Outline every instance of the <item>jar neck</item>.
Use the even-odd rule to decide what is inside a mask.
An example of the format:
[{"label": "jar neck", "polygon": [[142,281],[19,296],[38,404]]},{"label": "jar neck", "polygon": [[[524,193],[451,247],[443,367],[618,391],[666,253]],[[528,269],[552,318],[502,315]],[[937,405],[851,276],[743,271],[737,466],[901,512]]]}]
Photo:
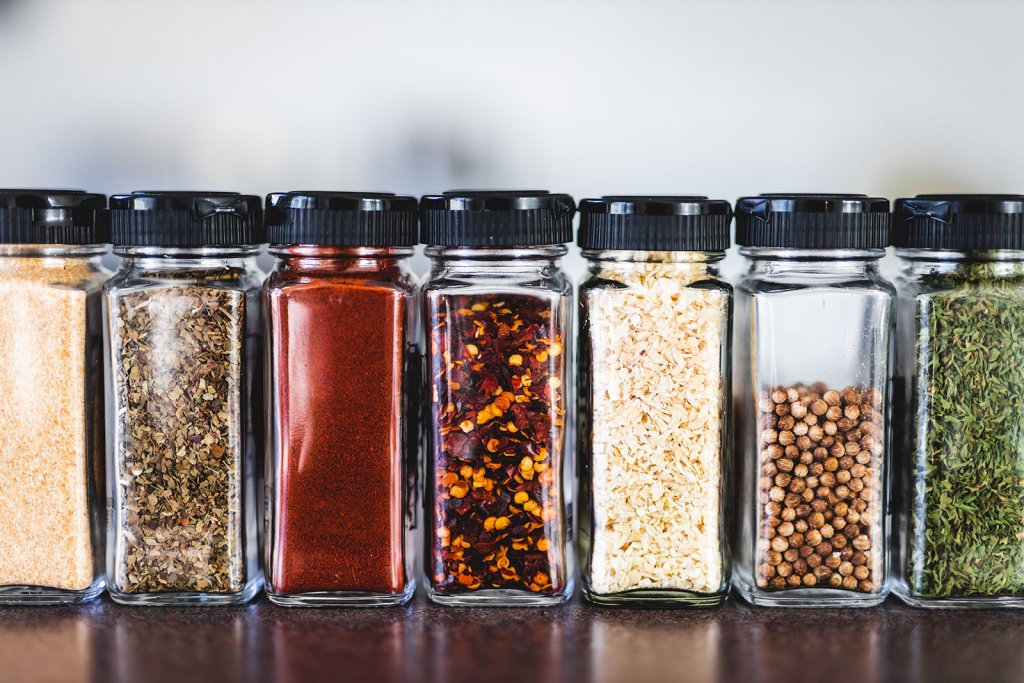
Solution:
[{"label": "jar neck", "polygon": [[559,261],[568,251],[568,247],[563,244],[553,245],[510,247],[455,247],[427,246],[425,253],[435,266],[441,266],[458,269],[463,267],[470,268],[481,264],[490,270],[502,270],[526,267],[553,267],[558,265]]},{"label": "jar neck", "polygon": [[83,245],[49,245],[27,244],[0,244],[0,257],[17,258],[66,258],[99,259],[107,252],[109,247],[105,244]]},{"label": "jar neck", "polygon": [[780,248],[742,247],[739,252],[750,260],[750,270],[754,272],[832,274],[877,273],[879,269],[879,261],[885,254],[885,249],[835,249],[823,250]]}]

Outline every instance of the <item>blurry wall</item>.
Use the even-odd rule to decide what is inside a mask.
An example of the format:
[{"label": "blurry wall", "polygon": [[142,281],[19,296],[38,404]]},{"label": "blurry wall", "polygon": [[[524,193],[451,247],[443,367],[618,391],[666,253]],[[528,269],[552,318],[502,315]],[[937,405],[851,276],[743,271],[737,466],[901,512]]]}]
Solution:
[{"label": "blurry wall", "polygon": [[538,187],[586,196],[608,193],[697,193],[726,198],[767,191],[848,191],[890,196],[941,190],[1024,192],[1024,91],[1017,82],[1024,68],[1024,4],[1010,0],[867,2],[684,0],[470,2],[466,0],[342,2],[335,0],[178,0],[158,3],[133,0],[0,0],[0,186],[73,186],[111,193],[142,189],[231,189],[259,193],[290,189],[382,189],[419,194],[454,187]]}]

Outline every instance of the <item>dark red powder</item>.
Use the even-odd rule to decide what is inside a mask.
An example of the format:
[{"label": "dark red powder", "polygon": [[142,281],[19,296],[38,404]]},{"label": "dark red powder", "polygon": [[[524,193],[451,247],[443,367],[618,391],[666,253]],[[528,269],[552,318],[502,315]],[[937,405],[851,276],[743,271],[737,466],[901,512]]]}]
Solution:
[{"label": "dark red powder", "polygon": [[305,259],[289,259],[267,280],[267,297],[276,449],[276,487],[271,534],[270,582],[273,593],[290,594],[318,591],[402,593],[407,584],[404,542],[407,522],[405,461],[409,438],[405,407],[410,381],[406,369],[408,322],[412,288],[393,259],[347,258],[307,258],[314,254],[335,256],[345,250],[304,247]]}]

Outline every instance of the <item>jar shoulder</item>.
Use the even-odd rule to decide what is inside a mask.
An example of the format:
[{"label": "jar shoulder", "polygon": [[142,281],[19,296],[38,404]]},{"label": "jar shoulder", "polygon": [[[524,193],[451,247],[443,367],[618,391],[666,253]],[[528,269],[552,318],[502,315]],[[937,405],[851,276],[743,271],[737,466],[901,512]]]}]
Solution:
[{"label": "jar shoulder", "polygon": [[116,271],[104,284],[104,293],[113,296],[153,289],[172,289],[185,287],[216,290],[230,290],[248,294],[259,291],[263,285],[264,274],[254,266],[202,267],[142,268],[126,264]]},{"label": "jar shoulder", "polygon": [[428,276],[423,286],[423,291],[428,298],[457,294],[461,295],[481,293],[502,293],[544,296],[570,296],[573,291],[572,283],[561,269],[503,272],[499,269],[486,273],[476,273],[470,274],[442,269],[434,269]]},{"label": "jar shoulder", "polygon": [[0,286],[9,285],[12,292],[49,290],[74,291],[92,294],[100,292],[113,273],[97,261],[93,262],[77,259],[21,259],[6,263],[0,262]]},{"label": "jar shoulder", "polygon": [[390,291],[403,295],[412,296],[417,292],[419,286],[416,277],[408,271],[389,272],[371,271],[364,272],[356,271],[300,270],[278,267],[270,272],[263,285],[264,290],[271,296],[294,294],[304,291],[331,289],[341,290],[348,289]]},{"label": "jar shoulder", "polygon": [[789,273],[761,273],[746,273],[737,282],[735,292],[739,295],[757,296],[778,293],[805,292],[819,292],[823,296],[832,293],[854,294],[859,293],[865,296],[893,298],[897,295],[896,284],[877,273],[819,273],[812,276]]},{"label": "jar shoulder", "polygon": [[602,272],[596,273],[591,271],[580,284],[579,293],[581,298],[594,291],[606,289],[660,289],[688,289],[715,290],[731,296],[734,291],[734,286],[726,280],[718,276],[710,276],[695,278],[689,276],[667,277],[655,279],[641,279],[628,274]]},{"label": "jar shoulder", "polygon": [[934,273],[903,273],[896,278],[895,283],[900,298],[912,299],[937,297],[961,293],[968,294],[972,293],[1024,298],[1024,275],[997,277],[974,276],[969,274],[932,272]]}]

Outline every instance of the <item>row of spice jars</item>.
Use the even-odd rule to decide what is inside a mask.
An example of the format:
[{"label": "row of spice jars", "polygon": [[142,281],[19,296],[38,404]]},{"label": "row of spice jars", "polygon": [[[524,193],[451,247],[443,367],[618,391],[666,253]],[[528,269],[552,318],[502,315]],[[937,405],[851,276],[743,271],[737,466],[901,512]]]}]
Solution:
[{"label": "row of spice jars", "polygon": [[[106,587],[114,601],[131,604],[234,604],[249,601],[264,582],[259,569],[260,517],[265,531],[264,580],[270,599],[279,604],[402,604],[413,592],[411,535],[417,494],[421,415],[429,422],[426,496],[433,523],[427,537],[428,588],[437,602],[557,604],[572,594],[567,456],[571,284],[556,264],[571,239],[572,198],[540,192],[451,194],[417,200],[388,194],[286,193],[269,196],[265,223],[260,198],[232,193],[145,192],[106,198],[81,192],[1,191],[0,196],[0,287],[6,294],[0,317],[0,349],[4,350],[0,486],[0,602],[60,603],[89,600]],[[421,212],[436,271],[421,295],[404,262],[416,243]],[[266,281],[254,258],[268,239],[278,262]],[[100,263],[108,240],[122,261],[113,275]],[[421,301],[426,304],[425,335],[420,331]]]},{"label": "row of spice jars", "polygon": [[[766,195],[737,203],[737,240],[752,263],[737,287],[737,341],[733,396],[737,411],[737,523],[735,584],[741,595],[757,605],[862,606],[881,603],[889,586],[907,603],[923,607],[1024,607],[1024,195],[925,195],[897,201],[891,215],[886,201],[854,196]],[[891,243],[903,266],[895,287],[880,276],[877,262]]]},{"label": "row of spice jars", "polygon": [[[216,604],[247,601],[258,589],[256,465],[265,416],[268,422],[265,574],[270,599],[283,604],[398,604],[413,594],[410,535],[417,489],[419,418],[426,424],[426,584],[430,598],[445,604],[558,604],[573,592],[569,482],[571,286],[557,264],[571,238],[572,198],[540,192],[461,192],[423,198],[418,215],[434,268],[422,294],[426,377],[421,381],[418,290],[402,262],[417,241],[417,202],[393,195],[290,193],[268,197],[267,227],[278,265],[264,285],[253,260],[263,240],[259,198],[234,194],[140,193],[111,199],[71,192],[3,192],[0,219],[7,320],[0,325],[6,363],[3,499],[7,504],[0,600],[86,600],[100,591],[101,368],[107,367],[108,589],[119,602]],[[600,603],[717,604],[729,590],[728,500],[736,496],[736,587],[752,603],[774,605],[868,605],[886,595],[888,428],[893,289],[878,273],[878,260],[890,242],[889,202],[855,195],[763,195],[737,203],[737,239],[752,264],[736,291],[736,373],[730,367],[731,290],[716,269],[729,240],[730,206],[700,197],[613,197],[582,201],[579,243],[592,267],[580,293],[580,549],[584,594]],[[1018,452],[1015,287],[1024,260],[1021,197],[946,197],[898,201],[895,242],[904,258],[898,390],[905,398],[901,500],[900,595],[924,605],[1016,604],[1020,597],[1021,459]],[[100,264],[107,221],[122,266],[110,280]],[[730,474],[730,383],[738,426],[735,489]],[[107,359],[98,348],[106,325]]]},{"label": "row of spice jars", "polygon": [[701,197],[609,197],[581,202],[580,245],[592,266],[581,291],[580,361],[581,551],[583,591],[597,603],[696,606],[721,604],[734,580],[740,594],[751,603],[776,606],[864,605],[882,602],[887,592],[885,550],[887,526],[884,455],[890,370],[893,287],[880,276],[877,264],[890,240],[889,202],[857,195],[764,195],[739,200],[736,206],[737,240],[750,267],[734,289],[722,279],[717,266],[729,244],[730,204]]}]

